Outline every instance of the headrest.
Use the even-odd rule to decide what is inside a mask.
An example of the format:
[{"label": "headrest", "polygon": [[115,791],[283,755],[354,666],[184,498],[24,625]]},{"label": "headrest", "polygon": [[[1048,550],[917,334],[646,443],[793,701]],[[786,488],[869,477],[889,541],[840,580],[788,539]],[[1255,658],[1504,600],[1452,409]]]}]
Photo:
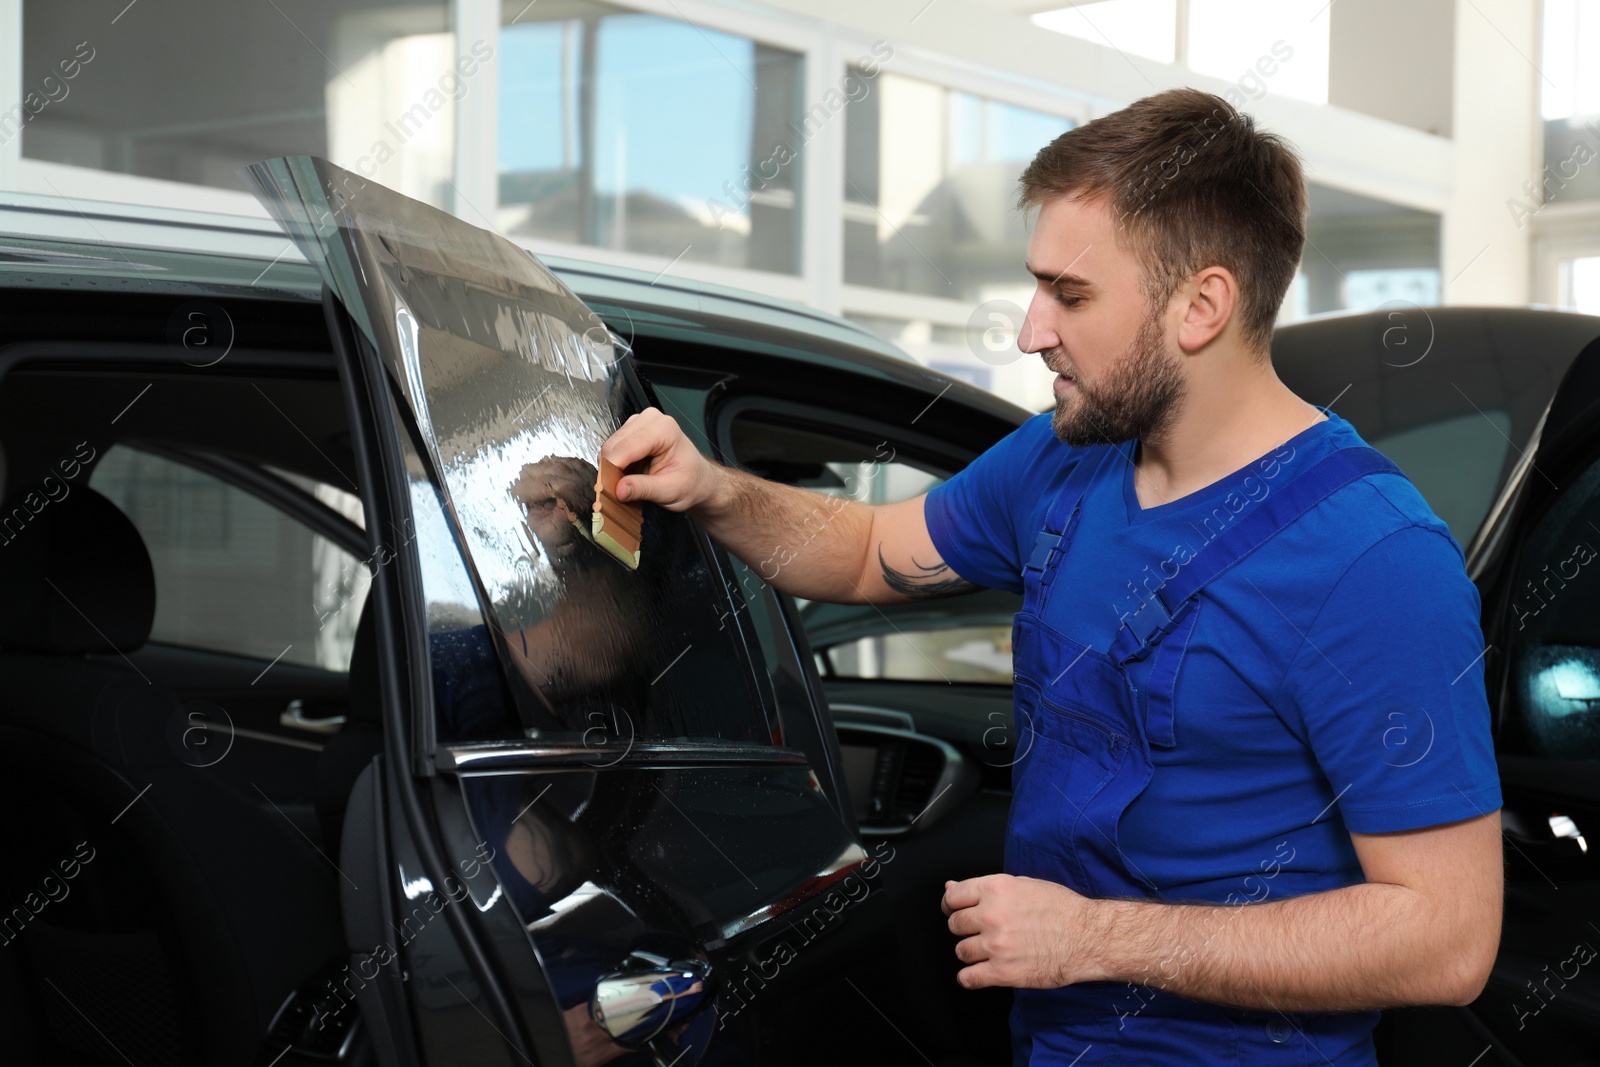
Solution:
[{"label": "headrest", "polygon": [[0,617],[0,647],[49,653],[132,652],[147,641],[156,607],[155,581],[149,553],[134,525],[115,504],[88,486],[54,482],[54,496],[41,485],[28,486],[12,496],[0,510],[0,595],[7,609]]},{"label": "headrest", "polygon": [[370,587],[362,607],[354,639],[348,674],[348,702],[347,715],[350,720],[382,725],[382,712],[376,628],[376,590]]}]

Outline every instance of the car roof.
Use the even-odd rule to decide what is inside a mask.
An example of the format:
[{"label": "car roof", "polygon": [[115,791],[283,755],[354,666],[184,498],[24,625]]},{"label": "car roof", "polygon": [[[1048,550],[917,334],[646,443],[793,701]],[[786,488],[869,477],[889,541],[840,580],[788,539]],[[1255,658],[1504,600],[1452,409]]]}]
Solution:
[{"label": "car roof", "polygon": [[[32,194],[0,193],[0,267],[8,267],[3,284],[9,288],[81,289],[106,292],[157,293],[211,298],[320,300],[321,278],[271,219],[98,202]],[[718,284],[541,253],[539,258],[624,339],[646,336],[721,346],[848,370],[948,397],[1015,426],[1034,413],[959,379],[920,365],[893,344],[846,319],[794,302]]]},{"label": "car roof", "polygon": [[1507,422],[1499,431],[1510,445],[1505,467],[1508,472],[1519,450],[1532,436],[1564,375],[1581,350],[1600,335],[1600,317],[1580,313],[1527,307],[1424,307],[1398,301],[1377,310],[1323,316],[1276,329],[1271,346],[1276,373],[1296,394],[1313,403],[1331,405],[1370,441],[1457,414],[1488,418],[1490,412],[1502,412]]}]

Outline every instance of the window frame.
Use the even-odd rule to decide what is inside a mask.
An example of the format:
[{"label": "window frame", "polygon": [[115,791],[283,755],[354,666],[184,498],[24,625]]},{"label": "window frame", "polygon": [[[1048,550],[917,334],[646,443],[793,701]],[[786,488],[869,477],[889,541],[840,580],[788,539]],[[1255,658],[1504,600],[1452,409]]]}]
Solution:
[{"label": "window frame", "polygon": [[1563,279],[1563,264],[1572,259],[1600,256],[1600,199],[1583,201],[1555,202],[1547,205],[1532,219],[1531,252],[1531,299],[1536,304],[1564,310],[1577,310],[1567,300]]}]

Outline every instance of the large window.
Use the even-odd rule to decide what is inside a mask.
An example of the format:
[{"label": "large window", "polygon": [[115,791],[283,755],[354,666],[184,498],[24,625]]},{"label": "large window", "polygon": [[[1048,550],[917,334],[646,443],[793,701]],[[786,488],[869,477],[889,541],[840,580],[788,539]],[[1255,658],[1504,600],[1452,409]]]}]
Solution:
[{"label": "large window", "polygon": [[1561,266],[1559,305],[1585,313],[1600,315],[1600,256],[1586,256],[1562,261]]},{"label": "large window", "polygon": [[[21,191],[187,208],[197,185],[239,191],[237,200],[209,191],[195,199],[218,211],[252,213],[236,170],[279,154],[313,154],[536,250],[743,287],[851,316],[919,361],[1038,411],[1053,404],[1048,371],[1014,346],[1034,284],[1021,267],[1034,214],[1016,211],[1017,176],[1043,145],[1147,88],[1116,80],[1160,62],[1225,79],[1218,92],[1245,109],[1268,96],[1328,100],[1330,28],[1344,6],[1320,0],[1087,0],[1029,6],[1033,23],[1112,49],[1091,65],[1040,73],[904,48],[799,11],[763,11],[760,4],[647,0],[272,0],[240,6],[177,0],[153,3],[17,0],[24,32],[13,108],[0,103],[0,169]],[[1338,310],[1439,301],[1439,216],[1313,185],[1307,257],[1279,316],[1282,322]],[[1599,79],[1582,63],[1600,20],[1579,0],[1548,0],[1545,105],[1551,128],[1552,175],[1579,166],[1560,196],[1600,193],[1600,163],[1568,160],[1600,103]],[[995,30],[1019,54],[1063,43],[1016,20]],[[1350,151],[1338,166],[1324,167],[1323,147],[1314,170],[1392,174],[1392,164]],[[63,212],[68,225],[94,243],[111,238],[110,229]],[[72,166],[173,183],[82,175]]]},{"label": "large window", "polygon": [[1338,310],[1374,310],[1388,306],[1427,306],[1440,303],[1440,219],[1438,215],[1312,183],[1308,188],[1307,244],[1302,257],[1299,285],[1304,287],[1286,297],[1307,315]]},{"label": "large window", "polygon": [[1328,103],[1332,6],[1329,0],[1083,0],[1031,15],[1033,24],[1130,55],[1166,63],[1183,62],[1193,71],[1234,82],[1229,99],[1237,104],[1255,100],[1270,93],[1319,103]]},{"label": "large window", "polygon": [[[1540,89],[1544,134],[1543,200],[1553,201],[1600,198],[1600,139],[1595,130],[1600,119],[1600,69],[1593,60],[1600,43],[1600,7],[1587,0],[1545,0],[1543,7],[1543,34]],[[1540,206],[1540,196],[1523,197],[1530,208]]]},{"label": "large window", "polygon": [[789,273],[799,273],[799,152],[806,136],[800,109],[803,55],[707,28],[596,2],[582,0],[549,7],[508,1],[503,8],[498,147],[499,226],[505,233],[651,254],[690,261]]},{"label": "large window", "polygon": [[23,107],[0,115],[0,139],[11,140],[20,125],[26,158],[237,190],[236,169],[272,155],[317,154],[432,204],[447,205],[454,160],[455,103],[466,95],[494,49],[488,42],[457,44],[448,31],[448,5],[442,0],[284,0],[244,5],[178,0],[128,5],[121,13],[91,0],[23,0]]},{"label": "large window", "polygon": [[844,280],[849,284],[969,301],[1029,292],[1033,286],[1022,270],[1027,241],[1025,219],[1015,208],[1016,178],[1041,147],[1075,124],[1068,118],[1019,107],[885,71],[876,75],[874,90],[851,101],[846,109],[846,149],[843,214]]}]

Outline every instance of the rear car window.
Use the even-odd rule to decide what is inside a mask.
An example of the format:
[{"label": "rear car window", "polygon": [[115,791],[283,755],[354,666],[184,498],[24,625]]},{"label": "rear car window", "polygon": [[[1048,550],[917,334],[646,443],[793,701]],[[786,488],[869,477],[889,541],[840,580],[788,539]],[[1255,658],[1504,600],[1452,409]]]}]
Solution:
[{"label": "rear car window", "polygon": [[1469,544],[1490,507],[1498,485],[1498,476],[1511,449],[1512,418],[1506,410],[1493,409],[1453,416],[1367,441],[1400,467],[1461,546]]},{"label": "rear car window", "polygon": [[[149,640],[342,672],[348,670],[356,625],[371,582],[366,565],[339,546],[255,496],[220,479],[170,459],[120,443],[105,451],[88,484],[116,504],[132,521],[150,553],[155,576],[157,608]],[[337,506],[348,494],[328,487],[323,501]]]}]

